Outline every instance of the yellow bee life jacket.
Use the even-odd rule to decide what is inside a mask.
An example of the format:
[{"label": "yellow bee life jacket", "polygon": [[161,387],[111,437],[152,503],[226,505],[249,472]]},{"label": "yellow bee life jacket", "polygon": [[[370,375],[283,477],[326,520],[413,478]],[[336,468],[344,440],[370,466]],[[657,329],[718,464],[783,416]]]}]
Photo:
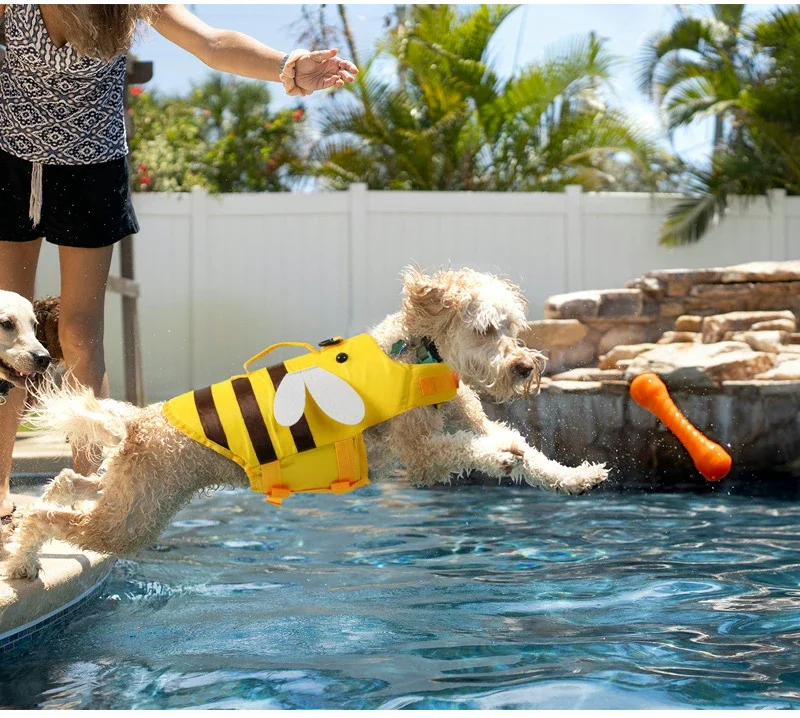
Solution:
[{"label": "yellow bee life jacket", "polygon": [[[308,344],[291,342],[274,345],[244,363],[245,374],[173,398],[163,405],[164,415],[173,426],[191,438],[239,464],[247,474],[253,490],[267,495],[267,500],[278,505],[293,492],[317,491],[343,493],[367,484],[367,458],[362,433],[366,429],[416,407],[443,403],[455,397],[459,379],[445,363],[413,364],[398,362],[387,355],[370,335],[364,334],[345,340],[339,337],[321,343],[321,351]],[[302,346],[311,352],[271,367],[249,372],[248,365],[281,346]]]}]

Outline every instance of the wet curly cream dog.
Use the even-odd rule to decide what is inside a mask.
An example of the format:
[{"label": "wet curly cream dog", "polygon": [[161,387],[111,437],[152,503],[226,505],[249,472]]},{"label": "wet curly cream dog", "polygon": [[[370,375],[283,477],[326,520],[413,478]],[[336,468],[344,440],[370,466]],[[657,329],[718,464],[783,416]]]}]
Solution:
[{"label": "wet curly cream dog", "polygon": [[[404,464],[410,482],[421,485],[450,481],[452,476],[476,471],[499,480],[505,478],[571,494],[585,491],[607,478],[603,465],[564,467],[528,445],[520,433],[501,423],[490,421],[482,409],[479,393],[501,403],[529,393],[537,385],[546,360],[541,353],[524,346],[518,335],[526,325],[526,304],[518,287],[505,280],[466,269],[442,271],[430,276],[409,268],[403,275],[404,293],[401,311],[388,317],[370,332],[384,351],[402,361],[413,362],[432,357],[449,363],[463,381],[456,397],[439,408],[419,407],[366,431],[365,435],[372,474],[382,474],[392,465]],[[86,389],[43,390],[31,419],[40,426],[65,433],[79,447],[104,447],[106,455],[101,476],[85,477],[65,470],[49,484],[41,500],[27,509],[16,533],[17,550],[7,564],[12,578],[34,578],[38,572],[38,552],[45,541],[58,537],[82,548],[105,553],[128,554],[155,541],[175,513],[200,490],[222,486],[249,487],[243,468],[176,430],[165,420],[160,403],[141,409],[114,400],[98,400]]]}]

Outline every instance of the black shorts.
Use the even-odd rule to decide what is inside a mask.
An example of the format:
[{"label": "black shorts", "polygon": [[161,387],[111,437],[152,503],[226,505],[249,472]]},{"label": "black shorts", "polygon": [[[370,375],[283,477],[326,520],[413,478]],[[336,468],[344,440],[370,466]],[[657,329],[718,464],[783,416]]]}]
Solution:
[{"label": "black shorts", "polygon": [[139,228],[131,200],[127,159],[122,158],[102,163],[85,165],[43,165],[41,220],[35,227],[29,215],[32,163],[0,150],[0,241],[24,242],[43,237],[53,244],[73,247],[96,248],[112,245],[126,236],[137,233]]}]

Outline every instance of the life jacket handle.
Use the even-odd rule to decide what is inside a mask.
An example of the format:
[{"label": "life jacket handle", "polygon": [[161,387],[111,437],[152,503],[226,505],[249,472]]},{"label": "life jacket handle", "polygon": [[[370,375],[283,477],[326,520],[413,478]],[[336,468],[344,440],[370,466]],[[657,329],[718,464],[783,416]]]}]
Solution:
[{"label": "life jacket handle", "polygon": [[289,341],[274,344],[263,350],[244,363],[243,367],[246,372],[250,374],[248,367],[249,365],[265,356],[269,353],[276,349],[284,347],[300,347],[305,348],[314,353],[320,353],[317,348],[310,344],[302,342],[295,342]]}]

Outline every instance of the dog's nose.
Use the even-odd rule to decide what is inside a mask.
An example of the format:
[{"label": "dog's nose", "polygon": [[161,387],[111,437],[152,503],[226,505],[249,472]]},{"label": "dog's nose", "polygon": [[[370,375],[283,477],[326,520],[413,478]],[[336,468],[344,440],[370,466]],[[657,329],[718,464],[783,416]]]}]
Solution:
[{"label": "dog's nose", "polygon": [[530,376],[533,371],[534,367],[532,363],[526,362],[519,362],[514,365],[514,370],[521,378],[526,379]]},{"label": "dog's nose", "polygon": [[47,351],[36,351],[31,353],[36,367],[38,371],[43,371],[47,369],[51,361],[51,357]]}]

